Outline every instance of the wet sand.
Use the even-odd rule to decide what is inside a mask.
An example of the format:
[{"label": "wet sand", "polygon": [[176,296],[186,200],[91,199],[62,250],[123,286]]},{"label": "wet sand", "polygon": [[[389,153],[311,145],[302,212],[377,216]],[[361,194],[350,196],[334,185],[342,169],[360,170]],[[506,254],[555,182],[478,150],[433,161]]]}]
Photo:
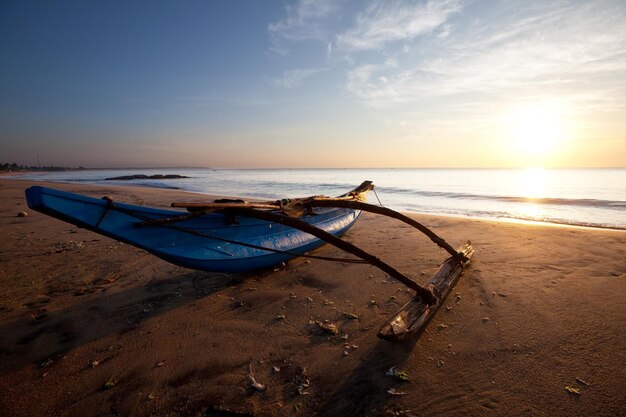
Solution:
[{"label": "wet sand", "polygon": [[[194,271],[171,265],[143,251],[29,210],[22,191],[34,182],[3,178],[0,182],[0,411],[3,416],[315,416],[626,416],[626,232],[411,215],[457,247],[471,238],[476,252],[472,263],[421,337],[394,344],[377,339],[377,330],[412,294],[373,266],[298,259],[288,262],[284,267],[246,274],[229,275]],[[346,238],[424,283],[447,255],[418,232],[392,219],[364,214]],[[137,204],[164,206],[186,195],[179,191],[133,187],[56,184],[52,187]],[[324,334],[314,323],[326,320],[339,328],[339,335]],[[392,365],[407,372],[409,382],[385,375]],[[266,391],[250,390],[249,370]],[[316,253],[331,256],[343,255],[327,245]],[[407,395],[391,396],[386,391],[393,389]],[[28,217],[15,217],[19,211],[27,211]]]}]

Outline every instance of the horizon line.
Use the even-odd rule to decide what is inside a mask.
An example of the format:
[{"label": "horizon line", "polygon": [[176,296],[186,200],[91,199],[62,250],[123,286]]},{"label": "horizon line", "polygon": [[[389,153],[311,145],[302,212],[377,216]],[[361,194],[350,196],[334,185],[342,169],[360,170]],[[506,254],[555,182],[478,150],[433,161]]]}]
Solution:
[{"label": "horizon line", "polygon": [[[485,167],[468,166],[464,167],[426,167],[412,166],[390,167],[277,167],[273,168],[267,167],[220,167],[198,166],[157,166],[135,167],[131,166],[123,167],[86,167],[82,165],[78,167],[64,166],[53,166],[44,167],[46,168],[60,168],[70,170],[139,170],[144,169],[148,170],[161,169],[196,169],[219,170],[352,170],[391,170],[414,169],[451,170],[457,169],[459,170],[468,169],[502,170],[511,169],[529,169],[533,168],[544,169],[626,169],[626,166],[611,166],[607,167],[595,166],[566,166],[562,167],[540,166],[523,166],[499,167],[495,166]],[[36,170],[40,172],[46,172],[43,168]],[[26,168],[23,172],[30,171]]]}]

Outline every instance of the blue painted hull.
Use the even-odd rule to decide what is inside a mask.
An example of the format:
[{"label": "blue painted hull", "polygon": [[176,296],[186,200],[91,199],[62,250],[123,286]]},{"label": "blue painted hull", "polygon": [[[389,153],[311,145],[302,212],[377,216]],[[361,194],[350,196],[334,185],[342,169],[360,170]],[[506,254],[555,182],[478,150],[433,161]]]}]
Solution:
[{"label": "blue painted hull", "polygon": [[[322,245],[323,241],[302,231],[279,224],[245,217],[236,217],[236,225],[223,213],[211,213],[177,222],[174,227],[152,225],[145,225],[145,219],[159,220],[182,215],[180,211],[158,209],[115,203],[116,209],[109,209],[108,201],[34,185],[26,190],[26,198],[30,208],[75,225],[143,249],[171,263],[193,269],[222,272],[243,272],[272,266],[312,250]],[[341,208],[315,209],[314,215],[305,216],[300,219],[339,237],[350,228],[359,217],[361,211]],[[287,251],[291,254],[272,252],[225,242],[211,238],[225,239],[282,251]]]}]

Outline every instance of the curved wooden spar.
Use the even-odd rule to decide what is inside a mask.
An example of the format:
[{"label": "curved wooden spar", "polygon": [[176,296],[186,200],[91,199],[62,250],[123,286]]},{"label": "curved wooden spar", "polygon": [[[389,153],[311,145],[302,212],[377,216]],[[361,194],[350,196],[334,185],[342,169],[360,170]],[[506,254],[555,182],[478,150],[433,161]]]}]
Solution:
[{"label": "curved wooden spar", "polygon": [[286,216],[286,215],[246,208],[232,208],[225,211],[229,214],[256,218],[282,224],[308,233],[362,259],[379,268],[410,288],[416,291],[416,296],[420,297],[429,305],[437,302],[435,295],[428,289],[423,287],[385,262],[352,244],[341,239],[325,231],[296,218]]},{"label": "curved wooden spar", "polygon": [[436,244],[447,251],[449,254],[463,262],[467,260],[462,253],[458,252],[443,239],[437,235],[425,226],[407,216],[395,211],[382,206],[378,206],[358,201],[354,201],[340,200],[332,198],[313,198],[302,203],[306,207],[333,207],[355,209],[383,215],[397,219],[419,230],[430,238]]}]

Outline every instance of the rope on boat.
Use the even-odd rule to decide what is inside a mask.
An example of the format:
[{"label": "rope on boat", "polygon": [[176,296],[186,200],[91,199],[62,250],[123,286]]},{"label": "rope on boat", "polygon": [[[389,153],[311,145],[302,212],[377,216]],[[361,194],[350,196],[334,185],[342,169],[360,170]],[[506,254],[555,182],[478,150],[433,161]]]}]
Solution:
[{"label": "rope on boat", "polygon": [[384,207],[384,206],[381,201],[376,192],[375,188],[372,189],[372,190],[377,199],[380,206],[383,207]]},{"label": "rope on boat", "polygon": [[110,201],[104,214],[112,209],[116,210],[147,223],[159,226],[173,230],[209,239],[265,251],[276,253],[284,254],[296,257],[302,257],[321,260],[348,263],[368,264],[369,262],[362,259],[329,257],[314,255],[294,253],[295,252],[281,250],[229,239],[213,236],[194,230],[170,224],[162,223],[155,219],[138,214],[130,210],[125,209],[116,206]]},{"label": "rope on boat", "polygon": [[101,198],[107,202],[107,206],[106,208],[94,226],[99,227],[101,223],[104,219],[108,213],[110,209],[115,208],[115,206],[112,199],[108,196],[104,196]]}]

